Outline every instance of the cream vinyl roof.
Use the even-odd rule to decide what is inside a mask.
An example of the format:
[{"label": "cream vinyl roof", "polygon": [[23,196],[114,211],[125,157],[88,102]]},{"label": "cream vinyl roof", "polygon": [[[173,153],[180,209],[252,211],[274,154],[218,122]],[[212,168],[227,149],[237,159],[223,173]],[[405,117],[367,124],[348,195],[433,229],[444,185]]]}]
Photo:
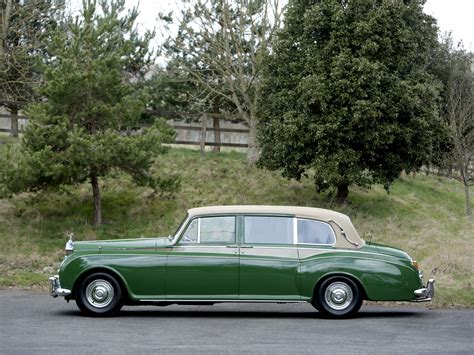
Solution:
[{"label": "cream vinyl roof", "polygon": [[[347,215],[334,211],[326,209],[309,207],[287,206],[253,205],[227,205],[225,206],[210,206],[194,208],[188,210],[188,214],[189,218],[204,215],[227,214],[266,214],[291,215],[296,217],[320,220],[331,224],[337,236],[336,247],[353,248],[359,248],[366,243],[360,236]],[[339,226],[343,229],[347,237],[346,239],[341,233]]]}]

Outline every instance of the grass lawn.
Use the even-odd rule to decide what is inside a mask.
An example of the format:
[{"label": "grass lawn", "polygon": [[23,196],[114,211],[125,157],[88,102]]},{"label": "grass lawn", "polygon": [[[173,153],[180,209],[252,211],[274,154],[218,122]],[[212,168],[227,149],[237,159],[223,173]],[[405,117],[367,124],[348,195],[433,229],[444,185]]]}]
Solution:
[{"label": "grass lawn", "polygon": [[[329,194],[317,194],[311,180],[289,181],[275,173],[248,166],[244,154],[236,152],[209,153],[201,159],[198,151],[174,147],[169,153],[158,160],[157,167],[163,166],[162,172],[181,172],[181,190],[172,196],[162,196],[149,189],[135,187],[127,177],[118,173],[101,181],[104,225],[98,229],[91,226],[92,214],[91,188],[87,184],[65,188],[59,192],[25,193],[9,199],[0,199],[0,286],[42,287],[50,274],[42,269],[48,265],[55,269],[62,258],[67,233],[74,232],[77,240],[85,240],[164,235],[171,234],[184,216],[186,209],[197,206],[223,204],[258,204],[311,206],[334,209],[349,215],[363,237],[367,239],[372,235],[372,241],[402,248],[420,262],[426,278],[435,276],[437,284],[436,305],[461,305],[474,306],[474,225],[464,218],[464,200],[462,184],[454,180],[421,174],[414,176],[402,176],[393,186],[389,195],[380,185],[367,189],[352,187],[350,191],[350,204],[342,206],[335,203]],[[0,154],[7,144],[3,142],[0,146]]]}]

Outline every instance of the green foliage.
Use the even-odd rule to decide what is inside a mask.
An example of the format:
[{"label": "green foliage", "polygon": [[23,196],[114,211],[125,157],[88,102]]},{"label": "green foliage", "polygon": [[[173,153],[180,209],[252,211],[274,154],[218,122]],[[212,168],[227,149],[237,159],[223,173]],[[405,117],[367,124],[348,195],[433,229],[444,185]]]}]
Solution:
[{"label": "green foliage", "polygon": [[[101,14],[96,14],[96,1],[85,1],[82,18],[68,19],[65,30],[55,30],[48,48],[51,58],[44,70],[44,80],[38,92],[45,99],[28,107],[29,124],[25,131],[21,146],[21,154],[15,159],[7,155],[0,170],[0,185],[4,191],[13,192],[42,189],[69,184],[81,183],[89,179],[93,185],[97,216],[100,211],[100,197],[98,190],[97,178],[108,174],[115,169],[120,169],[130,175],[137,184],[157,188],[176,188],[176,177],[161,178],[151,169],[154,158],[168,149],[161,144],[173,141],[174,131],[161,119],[151,128],[131,134],[125,134],[125,128],[133,126],[138,122],[149,98],[145,89],[140,89],[126,81],[132,76],[142,71],[147,62],[148,52],[148,40],[137,35],[134,24],[137,14],[135,10],[122,17],[123,1],[102,2]],[[101,218],[95,220],[100,224]]]},{"label": "green foliage", "polygon": [[7,0],[2,5],[2,26],[0,26],[0,99],[14,102],[4,103],[2,104],[11,110],[16,111],[21,107],[13,101],[29,101],[34,97],[34,89],[38,84],[41,78],[38,62],[46,61],[48,57],[46,46],[51,30],[58,26],[63,12],[63,0],[31,0],[27,1]]},{"label": "green foliage", "polygon": [[259,105],[259,140],[262,150],[260,165],[273,170],[281,170],[285,177],[298,179],[309,171],[313,176],[318,191],[336,186],[340,200],[345,200],[348,185],[355,184],[365,186],[381,182],[387,189],[403,170],[412,172],[429,160],[433,143],[432,132],[440,127],[436,103],[439,88],[436,81],[427,69],[429,55],[437,45],[437,29],[433,18],[423,13],[423,0],[400,1],[384,0],[315,1],[295,0],[289,2],[285,25],[265,63]]}]

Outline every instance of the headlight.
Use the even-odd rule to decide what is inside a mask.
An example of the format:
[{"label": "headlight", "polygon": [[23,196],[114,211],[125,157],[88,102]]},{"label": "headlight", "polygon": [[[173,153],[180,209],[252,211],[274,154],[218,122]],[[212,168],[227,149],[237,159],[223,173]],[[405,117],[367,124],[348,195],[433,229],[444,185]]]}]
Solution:
[{"label": "headlight", "polygon": [[420,269],[420,266],[416,260],[412,260],[411,263],[413,266],[418,272],[420,279],[424,278],[423,277],[423,275]]}]

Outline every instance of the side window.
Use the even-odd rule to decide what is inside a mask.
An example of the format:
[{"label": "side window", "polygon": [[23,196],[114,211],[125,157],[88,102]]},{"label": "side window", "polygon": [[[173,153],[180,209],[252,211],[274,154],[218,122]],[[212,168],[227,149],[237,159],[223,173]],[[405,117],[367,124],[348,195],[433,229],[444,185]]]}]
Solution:
[{"label": "side window", "polygon": [[202,243],[200,244],[213,243],[235,243],[235,217],[231,216],[224,216],[222,217],[206,217],[194,219],[189,225],[180,241],[181,244],[195,244]]},{"label": "side window", "polygon": [[260,243],[265,244],[265,243],[284,244],[293,244],[293,219],[289,217],[245,216],[244,222],[245,224],[245,238],[244,236],[245,243],[256,244]]},{"label": "side window", "polygon": [[331,245],[335,243],[335,236],[333,231],[329,224],[322,222],[313,220],[301,219],[297,220],[298,243],[314,244]]},{"label": "side window", "polygon": [[200,243],[235,243],[235,217],[231,216],[227,216],[223,217],[211,217],[201,218],[200,235]]}]

